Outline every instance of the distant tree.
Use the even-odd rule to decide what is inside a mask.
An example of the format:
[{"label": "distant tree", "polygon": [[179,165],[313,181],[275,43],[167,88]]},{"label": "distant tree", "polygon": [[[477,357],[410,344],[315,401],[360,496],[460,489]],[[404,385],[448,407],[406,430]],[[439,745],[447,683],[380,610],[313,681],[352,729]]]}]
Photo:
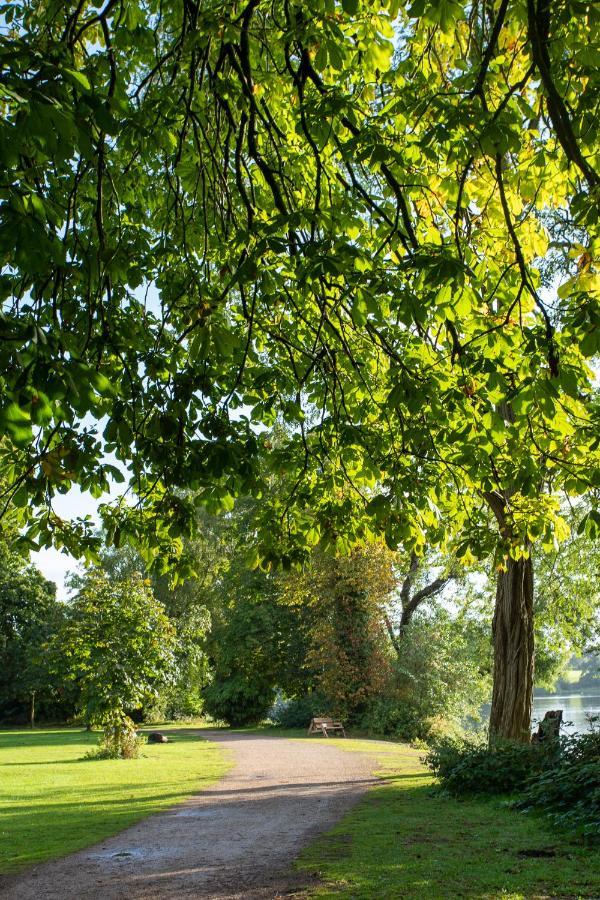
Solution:
[{"label": "distant tree", "polygon": [[46,648],[47,643],[59,627],[64,615],[64,607],[56,599],[56,586],[42,576],[38,569],[0,542],[0,720],[21,720],[28,716],[32,728],[35,722],[36,706],[48,714],[60,699],[60,683],[52,673]]},{"label": "distant tree", "polygon": [[581,518],[581,510],[576,510],[570,515],[571,534],[561,545],[552,550],[539,555],[536,564],[536,577],[538,586],[534,607],[536,635],[536,684],[551,688],[564,671],[573,655],[581,656],[594,647],[600,632],[600,546],[597,539],[591,538],[583,528],[579,533],[576,525]]},{"label": "distant tree", "polygon": [[235,595],[229,596],[220,609],[214,612],[212,626],[207,642],[207,649],[212,678],[203,691],[206,711],[216,719],[222,719],[234,727],[255,723],[264,718],[273,701],[280,671],[281,647],[278,637],[278,610],[273,588],[266,590],[260,573],[249,573],[244,582],[237,585]]},{"label": "distant tree", "polygon": [[176,656],[177,664],[177,678],[162,691],[157,706],[168,717],[198,715],[202,712],[204,704],[202,690],[209,678],[208,671],[209,667],[206,646],[206,637],[210,627],[211,619],[210,609],[217,600],[218,593],[216,586],[221,575],[229,564],[232,551],[230,536],[232,525],[228,518],[213,516],[198,508],[196,512],[197,522],[197,533],[194,539],[184,539],[184,552],[189,568],[189,577],[174,584],[169,573],[151,575],[154,594],[163,604],[177,632]]},{"label": "distant tree", "polygon": [[421,605],[411,620],[390,663],[390,672],[383,692],[374,698],[365,715],[364,723],[372,732],[388,734],[407,740],[417,738],[426,739],[432,736],[463,729],[470,719],[478,722],[482,705],[489,700],[491,692],[492,646],[489,637],[489,623],[466,610],[451,611],[444,604],[429,602]]},{"label": "distant tree", "polygon": [[399,589],[394,591],[389,611],[385,615],[385,622],[390,640],[397,654],[401,655],[401,643],[415,614],[422,605],[440,597],[446,588],[464,574],[464,567],[460,566],[452,551],[445,554],[438,551],[430,551],[419,557],[414,551],[407,555],[398,554],[394,566],[395,577],[399,580]]},{"label": "distant tree", "polygon": [[78,686],[80,708],[86,723],[103,725],[106,739],[111,738],[118,747],[126,746],[134,729],[129,713],[157,695],[159,688],[173,678],[175,662],[175,630],[168,618],[162,604],[155,599],[149,584],[137,572],[119,581],[110,581],[102,571],[95,569],[88,574],[70,606],[67,620],[58,640],[58,646],[64,658],[68,675]]},{"label": "distant tree", "polygon": [[581,662],[582,670],[579,684],[597,687],[600,683],[600,645],[597,641],[592,652],[585,654]]},{"label": "distant tree", "polygon": [[[136,575],[149,579],[154,596],[163,606],[176,631],[176,673],[143,708],[143,716],[174,718],[199,715],[202,711],[203,703],[201,692],[208,678],[208,663],[205,648],[206,634],[210,625],[209,604],[213,596],[211,589],[218,576],[229,564],[231,522],[226,519],[212,516],[201,509],[197,510],[198,532],[196,538],[183,540],[183,553],[187,561],[188,577],[175,584],[170,574],[158,574],[155,568],[152,572],[138,549],[123,541],[119,547],[103,544],[98,553],[99,567],[110,581],[119,581]],[[83,569],[70,575],[70,585],[75,591],[84,588],[87,576]]]},{"label": "distant tree", "polygon": [[385,606],[395,585],[392,569],[394,554],[378,541],[356,548],[346,556],[315,551],[302,573],[293,572],[283,581],[282,602],[294,603],[297,609],[307,609],[307,661],[310,667],[309,686],[325,698],[330,707],[329,711],[343,717],[346,721],[359,718],[370,699],[384,688],[388,668],[386,631],[384,622]]},{"label": "distant tree", "polygon": [[227,553],[227,569],[215,583],[210,602],[211,627],[207,637],[206,646],[211,672],[211,680],[204,690],[205,708],[211,715],[232,725],[250,724],[264,718],[274,698],[276,687],[286,669],[294,670],[293,654],[289,653],[289,631],[283,623],[290,618],[289,612],[278,603],[276,577],[259,569],[251,569],[246,565],[245,553],[247,516],[241,516],[237,522],[232,522],[232,528],[237,534],[237,539],[232,534]]},{"label": "distant tree", "polygon": [[[203,692],[207,712],[236,726],[258,721],[265,716],[279,687],[288,695],[302,693],[310,679],[311,669],[307,660],[308,648],[308,631],[312,613],[302,597],[290,598],[285,592],[288,576],[267,566],[260,568],[256,557],[255,536],[257,519],[260,514],[260,503],[246,498],[225,518],[212,524],[219,529],[217,572],[205,593],[211,621],[205,644],[211,673],[210,680]],[[282,479],[273,479],[269,488],[274,493],[281,489]],[[298,579],[299,573],[295,572],[289,576],[293,582]]]}]

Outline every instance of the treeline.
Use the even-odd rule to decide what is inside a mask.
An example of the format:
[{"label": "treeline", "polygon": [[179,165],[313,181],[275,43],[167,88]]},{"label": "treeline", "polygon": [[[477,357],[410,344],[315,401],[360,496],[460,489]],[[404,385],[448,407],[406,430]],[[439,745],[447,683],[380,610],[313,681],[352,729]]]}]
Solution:
[{"label": "treeline", "polygon": [[[493,562],[458,561],[450,544],[444,553],[431,550],[422,557],[392,551],[379,541],[360,545],[343,557],[316,547],[303,569],[271,570],[254,565],[256,501],[245,501],[223,518],[199,512],[199,537],[185,547],[192,577],[173,587],[167,575],[148,577],[143,559],[130,546],[102,550],[96,567],[71,576],[72,597],[66,604],[57,600],[54,586],[16,554],[3,545],[0,584],[2,670],[0,674],[0,719],[5,723],[76,720],[92,725],[130,717],[155,721],[206,714],[233,725],[247,725],[269,716],[285,726],[304,726],[313,714],[332,714],[371,732],[411,739],[455,731],[469,718],[475,721],[490,692]],[[591,645],[598,614],[598,597],[585,568],[596,565],[597,552],[584,536],[576,536],[537,564],[541,585],[536,610],[537,682],[550,687],[573,654]]]}]

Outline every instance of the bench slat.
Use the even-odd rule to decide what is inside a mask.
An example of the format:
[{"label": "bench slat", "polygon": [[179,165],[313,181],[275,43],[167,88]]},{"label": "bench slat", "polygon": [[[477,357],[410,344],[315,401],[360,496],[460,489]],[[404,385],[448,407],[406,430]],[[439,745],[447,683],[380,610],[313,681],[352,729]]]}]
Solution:
[{"label": "bench slat", "polygon": [[308,730],[308,734],[320,733],[327,737],[329,736],[327,731],[336,732],[341,732],[345,738],[345,730],[343,724],[331,718],[321,717],[313,717]]}]

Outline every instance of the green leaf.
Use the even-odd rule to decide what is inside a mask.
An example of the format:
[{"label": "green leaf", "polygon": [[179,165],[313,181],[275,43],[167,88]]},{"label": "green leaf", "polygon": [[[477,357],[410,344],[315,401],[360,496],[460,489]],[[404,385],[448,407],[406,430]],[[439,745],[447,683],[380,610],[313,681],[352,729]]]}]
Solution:
[{"label": "green leaf", "polygon": [[85,91],[91,91],[91,84],[86,75],[82,72],[71,68],[63,67],[62,72],[67,76],[70,81],[81,88]]},{"label": "green leaf", "polygon": [[408,14],[411,18],[420,18],[423,14],[426,8],[427,0],[416,0],[412,4],[409,9]]},{"label": "green leaf", "polygon": [[580,343],[580,349],[582,354],[588,358],[593,356],[600,351],[600,329],[595,329],[587,333]]}]

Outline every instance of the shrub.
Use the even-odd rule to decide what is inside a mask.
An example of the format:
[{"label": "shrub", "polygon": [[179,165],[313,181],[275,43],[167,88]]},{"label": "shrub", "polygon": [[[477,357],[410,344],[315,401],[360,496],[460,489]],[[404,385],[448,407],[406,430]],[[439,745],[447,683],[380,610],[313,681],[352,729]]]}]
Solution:
[{"label": "shrub", "polygon": [[522,788],[533,774],[540,772],[547,766],[548,756],[556,754],[556,748],[546,744],[525,744],[508,741],[497,742],[490,748],[482,738],[446,738],[433,742],[425,758],[426,763],[440,781],[443,788],[453,795],[469,793],[486,794],[508,794]]},{"label": "shrub", "polygon": [[322,695],[315,692],[304,696],[287,701],[278,701],[270,712],[270,718],[276,724],[285,728],[308,728],[312,718],[316,716],[326,716],[328,712],[327,704]]},{"label": "shrub", "polygon": [[203,714],[204,705],[198,685],[194,683],[187,685],[178,680],[176,684],[165,688],[155,700],[144,706],[143,711],[143,721],[153,723],[176,720],[188,720],[199,717]]},{"label": "shrub", "polygon": [[421,711],[415,703],[408,701],[394,693],[377,697],[370,705],[361,722],[361,726],[370,733],[397,737],[408,741],[423,737],[425,729],[423,717]]},{"label": "shrub", "polygon": [[467,794],[520,794],[512,803],[513,808],[524,811],[535,810],[547,814],[557,826],[581,835],[587,840],[600,840],[600,731],[595,729],[590,734],[576,735],[545,743],[525,744],[510,742],[498,742],[489,748],[483,741],[442,739],[431,746],[425,760],[445,790],[455,796]]},{"label": "shrub", "polygon": [[515,808],[526,811],[532,809],[546,811],[556,825],[595,841],[600,840],[600,731],[595,730],[591,733],[563,739],[560,756],[551,767],[532,780],[514,804]]},{"label": "shrub", "polygon": [[205,710],[213,719],[221,720],[234,727],[239,727],[258,723],[265,718],[274,698],[274,688],[253,684],[247,681],[240,675],[234,675],[222,681],[215,681],[205,687],[203,693]]},{"label": "shrub", "polygon": [[126,759],[139,758],[142,746],[147,742],[144,736],[137,735],[133,721],[126,715],[116,715],[105,723],[103,737],[98,746],[85,755],[87,759]]},{"label": "shrub", "polygon": [[401,640],[398,658],[394,660],[388,683],[377,697],[373,698],[366,709],[361,725],[369,731],[411,741],[418,739],[428,740],[441,732],[461,732],[461,722],[470,717],[477,721],[481,705],[488,697],[489,679],[479,668],[487,650],[487,637],[477,621],[462,619],[460,626],[445,609],[433,609],[416,615]]}]

